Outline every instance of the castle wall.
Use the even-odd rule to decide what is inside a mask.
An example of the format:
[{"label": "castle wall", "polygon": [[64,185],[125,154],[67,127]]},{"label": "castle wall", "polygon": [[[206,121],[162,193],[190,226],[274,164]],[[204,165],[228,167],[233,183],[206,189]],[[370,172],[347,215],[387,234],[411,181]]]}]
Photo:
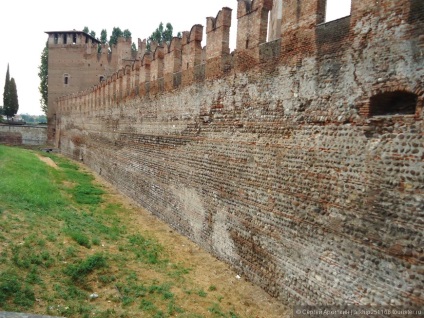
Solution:
[{"label": "castle wall", "polygon": [[47,126],[19,125],[0,125],[0,144],[17,145],[43,145],[47,144]]},{"label": "castle wall", "polygon": [[[424,304],[422,280],[424,208],[423,186],[424,182],[423,91],[424,66],[423,3],[417,0],[388,0],[377,4],[364,0],[352,0],[352,16],[323,24],[323,1],[284,1],[286,11],[281,28],[281,39],[267,43],[262,42],[264,11],[269,11],[269,2],[241,0],[247,9],[239,16],[238,38],[251,34],[257,45],[238,46],[236,53],[227,54],[224,40],[228,25],[215,23],[232,12],[224,8],[215,20],[208,19],[208,40],[204,64],[199,64],[199,39],[193,32],[184,34],[181,49],[182,71],[165,65],[163,76],[183,79],[160,87],[158,56],[145,55],[140,63],[113,75],[105,87],[98,85],[90,90],[58,99],[58,128],[62,153],[83,162],[154,214],[213,254],[231,264],[243,275],[283,301],[313,304],[346,304],[406,306]],[[126,75],[130,82],[140,82],[124,96],[120,95],[121,81]],[[176,54],[165,50],[164,61],[172,60],[166,54]],[[98,103],[91,102],[104,91]]]},{"label": "castle wall", "polygon": [[[55,135],[54,127],[56,118],[55,116],[57,107],[56,102],[58,97],[82,91],[101,82],[101,77],[105,79],[119,69],[126,65],[125,59],[131,59],[131,39],[120,38],[118,44],[111,47],[107,45],[101,45],[101,52],[98,51],[98,43],[94,41],[88,36],[81,32],[75,33],[70,32],[56,33],[50,32],[48,40],[49,49],[48,64],[48,111],[47,116],[49,122],[54,124],[49,125],[49,140],[58,142],[53,139]],[[73,42],[74,35],[76,41]]]}]

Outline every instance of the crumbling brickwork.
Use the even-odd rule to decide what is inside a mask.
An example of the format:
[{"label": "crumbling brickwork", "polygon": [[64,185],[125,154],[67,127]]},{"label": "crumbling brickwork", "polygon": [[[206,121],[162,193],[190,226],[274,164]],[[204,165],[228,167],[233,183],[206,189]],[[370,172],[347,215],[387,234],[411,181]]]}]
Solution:
[{"label": "crumbling brickwork", "polygon": [[201,49],[201,26],[197,26],[159,51],[144,54],[136,66],[121,69],[103,83],[76,94],[60,97],[57,101],[56,130],[62,153],[85,163],[115,185],[119,189],[177,230],[234,267],[249,279],[283,301],[316,304],[336,304],[423,305],[424,148],[423,127],[423,89],[424,67],[423,2],[415,0],[387,0],[383,1],[353,0],[351,16],[324,24],[325,0],[298,1],[284,0],[280,39],[267,43],[263,33],[272,1],[238,0],[238,38],[236,51],[229,54],[227,49],[228,15],[233,13],[226,7],[213,19],[207,20],[207,46]]}]

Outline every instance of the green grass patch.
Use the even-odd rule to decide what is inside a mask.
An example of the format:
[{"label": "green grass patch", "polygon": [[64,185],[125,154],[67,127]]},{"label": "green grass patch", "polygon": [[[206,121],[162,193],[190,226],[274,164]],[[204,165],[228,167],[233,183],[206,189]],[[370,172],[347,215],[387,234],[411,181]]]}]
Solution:
[{"label": "green grass patch", "polygon": [[106,259],[103,255],[99,254],[95,254],[95,255],[87,257],[87,258],[81,261],[76,264],[70,264],[65,268],[64,273],[70,277],[74,281],[81,281],[85,279],[87,275],[91,274],[94,270],[106,267],[107,263]]},{"label": "green grass patch", "polygon": [[[111,200],[103,188],[94,182],[94,177],[77,164],[61,156],[8,147],[0,146],[0,170],[2,175],[0,179],[0,244],[3,248],[0,253],[0,308],[7,311],[28,312],[73,318],[90,317],[134,317],[134,312],[141,313],[145,317],[203,317],[207,315],[214,317],[232,317],[225,301],[214,306],[217,297],[225,298],[216,294],[210,296],[205,290],[212,291],[211,287],[196,285],[191,277],[192,270],[184,264],[170,258],[170,254],[159,242],[154,233],[139,230],[139,224],[134,224],[134,211],[129,211],[115,199]],[[36,155],[48,156],[60,167],[56,170],[42,162]],[[99,298],[90,301],[89,294],[99,292]],[[203,308],[187,307],[201,302]]]},{"label": "green grass patch", "polygon": [[22,283],[23,279],[15,272],[8,272],[8,271],[0,273],[0,308],[4,308],[5,310],[9,310],[9,308],[14,308],[13,304],[22,308],[30,308],[34,305],[35,299],[35,295],[33,289],[29,285],[25,285]]}]

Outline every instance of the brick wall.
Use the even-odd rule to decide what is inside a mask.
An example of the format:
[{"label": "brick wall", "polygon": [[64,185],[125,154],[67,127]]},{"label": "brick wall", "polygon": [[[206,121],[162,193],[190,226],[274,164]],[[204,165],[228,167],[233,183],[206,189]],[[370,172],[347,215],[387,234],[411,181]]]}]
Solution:
[{"label": "brick wall", "polygon": [[[294,15],[282,22],[282,40],[258,44],[254,55],[249,46],[227,55],[210,56],[203,65],[183,64],[179,72],[174,70],[173,77],[181,73],[182,80],[160,87],[156,80],[147,81],[140,75],[140,86],[132,87],[129,95],[116,99],[120,78],[137,76],[137,68],[120,72],[109,79],[106,87],[96,86],[90,93],[63,97],[58,101],[58,130],[62,152],[85,163],[143,206],[177,230],[220,258],[233,265],[238,271],[282,301],[316,304],[338,304],[423,305],[423,272],[424,178],[423,97],[424,58],[421,26],[424,9],[422,2],[403,0],[385,1],[378,5],[364,0],[352,0],[352,16],[325,24],[321,24],[323,2],[288,1],[285,5]],[[371,116],[370,100],[383,94],[376,107],[393,109],[406,94],[416,103],[414,113],[404,113],[400,104],[398,114]],[[192,61],[199,56],[198,43],[186,32],[182,40],[182,61]],[[262,32],[261,24],[239,23],[238,33]],[[208,36],[209,44],[223,53],[223,33]],[[104,97],[94,104],[96,91],[105,89]],[[207,76],[212,64],[219,77]],[[139,66],[141,75],[148,71],[142,61]],[[207,32],[228,31],[210,27]],[[267,1],[260,1],[257,10]]]},{"label": "brick wall", "polygon": [[14,125],[0,125],[0,144],[17,145],[45,145],[47,142],[47,126]]}]

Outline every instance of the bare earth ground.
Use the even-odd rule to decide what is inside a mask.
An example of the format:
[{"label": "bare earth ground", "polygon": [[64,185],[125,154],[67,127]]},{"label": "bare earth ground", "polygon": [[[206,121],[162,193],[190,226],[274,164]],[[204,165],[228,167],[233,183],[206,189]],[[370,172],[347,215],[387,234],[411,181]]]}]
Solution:
[{"label": "bare earth ground", "polygon": [[[141,231],[150,232],[165,248],[168,252],[170,257],[177,262],[183,262],[189,267],[193,269],[190,273],[195,283],[207,291],[210,285],[217,286],[225,301],[234,308],[237,313],[243,317],[268,318],[277,318],[290,317],[291,308],[286,307],[276,299],[272,297],[260,288],[252,284],[243,277],[239,278],[237,273],[232,270],[230,266],[216,258],[202,249],[190,240],[176,232],[166,224],[141,207],[134,201],[118,192],[111,184],[85,166],[80,164],[81,169],[93,174],[96,180],[107,192],[110,199],[117,203],[121,203],[127,210],[131,212],[130,221]],[[49,158],[40,156],[41,160],[54,167],[55,163]],[[198,303],[196,304],[185,304],[186,308],[200,306],[202,305]]]}]

